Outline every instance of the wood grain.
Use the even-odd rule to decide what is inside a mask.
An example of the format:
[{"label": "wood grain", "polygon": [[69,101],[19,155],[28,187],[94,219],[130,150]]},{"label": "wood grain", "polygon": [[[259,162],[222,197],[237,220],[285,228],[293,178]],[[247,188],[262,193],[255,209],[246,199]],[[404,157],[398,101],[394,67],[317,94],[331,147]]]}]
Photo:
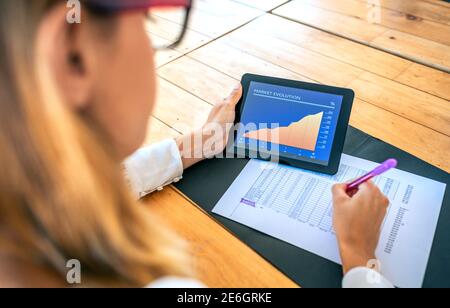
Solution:
[{"label": "wood grain", "polygon": [[[146,24],[146,29],[149,34],[150,38],[155,41],[161,41],[161,43],[172,43],[178,36],[181,32],[181,26],[175,22],[156,16],[152,17],[153,22]],[[174,49],[184,54],[205,44],[214,39],[213,38],[193,30],[188,29],[184,38],[180,45],[176,46]]]},{"label": "wood grain", "polygon": [[213,68],[222,72],[229,76],[239,80],[246,73],[251,73],[265,75],[270,75],[274,77],[288,78],[307,81],[312,81],[311,79],[291,71],[265,60],[250,54],[246,51],[234,48],[220,42],[215,42],[191,53],[188,56],[193,58],[200,62],[208,65]]},{"label": "wood grain", "polygon": [[[447,154],[450,149],[450,137],[435,131],[408,119],[367,102],[357,99],[355,102],[351,120],[352,125],[376,137],[394,145],[408,152],[445,170],[450,172],[450,165]],[[186,64],[185,60],[180,59],[170,64],[171,79],[174,84],[190,93],[196,91],[197,86],[202,83],[201,76],[207,75],[210,89],[200,94],[203,100],[213,103],[218,97],[216,93],[216,81],[228,80],[227,84],[231,88],[240,77],[242,70],[245,70],[251,61],[246,61],[247,58],[237,57],[233,54],[240,51],[229,52],[229,46],[222,46],[216,43],[216,47],[210,44],[207,49],[197,51],[190,55],[194,57],[200,56],[197,60],[204,64],[197,63],[190,60],[190,78],[185,78],[178,68]],[[219,81],[217,88],[222,88],[219,97],[227,94],[227,86],[221,86]],[[222,53],[216,51],[225,51],[230,55],[229,59],[224,58]],[[238,65],[237,61],[243,61],[242,65]],[[233,76],[234,81],[229,79],[229,75]],[[292,75],[291,71],[286,73]],[[211,67],[216,63],[215,68]]]},{"label": "wood grain", "polygon": [[[167,65],[158,70],[158,75],[170,81],[174,84],[188,91],[195,96],[200,97],[211,105],[221,101],[228,96],[235,85],[239,84],[239,81],[224,74],[220,74],[212,68],[208,67],[192,58],[188,57],[184,57],[177,61]],[[200,76],[202,78],[196,78]]]},{"label": "wood grain", "polygon": [[446,2],[442,0],[421,0],[422,2],[426,2],[434,5],[443,7],[448,8],[450,8],[450,3],[448,2]]},{"label": "wood grain", "polygon": [[[393,81],[362,70],[354,66],[284,41],[255,31],[237,31],[210,44],[201,50],[190,54],[200,61],[204,62],[206,58],[218,53],[218,50],[227,50],[226,54],[229,54],[227,44],[261,59],[321,83],[342,86],[349,86],[355,89],[358,97],[379,107],[402,116],[445,134],[449,134],[450,128],[450,104],[445,100]],[[227,57],[222,54],[221,66],[227,61]],[[214,63],[207,63],[214,68]]]},{"label": "wood grain", "polygon": [[369,72],[391,79],[412,87],[442,98],[448,100],[450,88],[448,84],[450,81],[450,77],[447,73],[403,59],[397,56],[360,44],[339,37],[277,16],[267,14],[257,19],[245,26],[231,33],[229,37],[233,37],[237,41],[240,36],[243,40],[246,36],[255,36],[274,37],[310,50],[357,67]]},{"label": "wood grain", "polygon": [[[373,136],[400,148],[450,173],[450,111],[450,75],[444,71],[450,67],[448,33],[441,32],[449,25],[449,3],[435,0],[416,0],[412,1],[386,0],[374,1],[374,5],[381,8],[383,19],[380,23],[370,23],[363,17],[371,11],[364,0],[333,1],[329,0],[293,0],[274,11],[283,17],[263,13],[283,3],[281,0],[198,0],[196,4],[187,39],[178,49],[157,54],[158,72],[158,102],[153,119],[149,126],[150,135],[145,144],[149,144],[187,132],[202,124],[214,104],[224,99],[245,72],[278,77],[352,87],[358,93],[349,123]],[[199,279],[211,287],[295,287],[295,284],[171,187],[144,200],[149,208],[190,243]],[[163,40],[169,38],[171,27],[150,30]],[[170,15],[166,17],[166,25],[177,20]]]},{"label": "wood grain", "polygon": [[[230,0],[201,0],[194,2],[194,7],[191,14],[190,23],[182,43],[173,49],[158,51],[155,58],[156,66],[160,67],[182,56],[191,51],[204,45],[218,37],[232,31],[260,15],[265,12],[253,7],[256,5],[248,5]],[[151,40],[157,45],[167,45],[173,41],[180,32],[182,17],[178,11],[167,10],[169,11],[159,11],[153,12],[152,21],[146,24],[146,29]],[[262,5],[267,6],[271,6],[279,0],[267,0]]]},{"label": "wood grain", "polygon": [[423,91],[440,97],[450,102],[450,75],[447,73],[432,69],[428,67],[418,64],[412,64],[408,69],[395,78],[395,80],[408,85],[417,89],[423,90]]},{"label": "wood grain", "polygon": [[205,121],[212,107],[211,105],[167,81],[160,78],[159,80],[158,101],[154,114],[155,117],[169,126],[181,133],[186,133],[202,125]]},{"label": "wood grain", "polygon": [[217,41],[209,46],[220,43],[229,45],[242,50],[250,54],[296,73],[303,75],[313,80],[320,81],[327,84],[334,84],[340,86],[345,86],[362,74],[364,71],[356,67],[320,54],[303,47],[260,33],[256,31],[242,32],[238,31],[233,33],[228,36]]},{"label": "wood grain", "polygon": [[[231,0],[198,0],[194,2],[194,7],[191,14],[190,22],[188,26],[190,29],[212,38],[216,38],[225,34],[235,29],[248,22],[254,18],[263,14],[265,12]],[[174,14],[168,13],[159,13],[158,16],[159,16],[176,23],[180,21],[179,15]]]},{"label": "wood grain", "polygon": [[[449,72],[450,66],[449,25],[412,17],[406,14],[382,8],[375,9],[356,0],[350,0],[343,2],[324,0],[315,1],[309,0],[294,0],[273,11],[278,15],[324,30],[333,34],[353,40],[412,60],[416,62],[437,68]],[[435,29],[431,33],[427,33],[431,28]],[[432,23],[433,26],[421,26]]]},{"label": "wood grain", "polygon": [[364,73],[358,78],[351,82],[348,86],[354,90],[359,98],[363,100],[415,122],[444,134],[450,137],[450,103],[443,99],[437,98],[418,90],[405,85],[399,84],[397,82],[369,73]]},{"label": "wood grain", "polygon": [[180,135],[180,133],[174,129],[170,127],[156,118],[152,118],[149,123],[147,137],[144,143],[144,145],[150,145],[166,139],[173,138],[174,138]]},{"label": "wood grain", "polygon": [[434,42],[405,33],[393,30],[389,30],[370,42],[370,45],[377,46],[409,58],[411,61],[425,64],[429,66],[433,66],[446,72],[450,72],[450,46]]},{"label": "wood grain", "polygon": [[[346,1],[324,0],[295,0],[298,1],[347,16],[354,17],[365,21],[371,24],[377,24],[389,29],[395,30],[413,35],[446,45],[450,45],[450,35],[444,35],[450,32],[450,26],[445,24],[440,23],[421,18],[415,15],[407,14],[401,11],[388,9],[381,6],[374,5],[370,3],[377,3],[377,1],[345,0]],[[409,1],[411,9],[413,4],[420,3],[416,1]]]},{"label": "wood grain", "polygon": [[281,16],[324,30],[360,41],[368,43],[388,30],[380,25],[370,23],[365,20],[358,18],[354,16],[350,16],[318,7],[302,1],[294,0],[282,6],[274,11],[275,14]]},{"label": "wood grain", "polygon": [[233,1],[259,9],[264,11],[267,12],[289,1],[290,0],[233,0]]},{"label": "wood grain", "polygon": [[154,194],[144,201],[147,207],[165,223],[181,236],[188,241],[195,264],[195,269],[198,279],[208,286],[215,288],[257,288],[274,287],[279,288],[286,287],[290,288],[298,286],[281,273],[265,260],[218,224],[213,221],[210,217],[192,203],[188,201],[172,188],[166,188],[163,192]]},{"label": "wood grain", "polygon": [[[409,1],[387,0],[379,0],[375,1],[370,1],[371,5],[375,6],[379,6],[407,14],[436,22],[445,24],[450,25],[450,7],[446,8],[442,6],[432,3],[424,1]],[[367,3],[367,0],[358,0],[358,1]]]}]

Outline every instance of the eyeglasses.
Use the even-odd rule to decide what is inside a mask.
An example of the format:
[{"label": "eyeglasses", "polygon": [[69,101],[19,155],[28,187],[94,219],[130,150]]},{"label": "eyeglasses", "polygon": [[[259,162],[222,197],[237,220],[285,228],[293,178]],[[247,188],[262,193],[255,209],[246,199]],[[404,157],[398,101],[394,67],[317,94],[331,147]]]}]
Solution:
[{"label": "eyeglasses", "polygon": [[147,17],[146,28],[155,49],[159,50],[173,48],[179,45],[182,41],[186,33],[192,6],[192,0],[85,0],[84,3],[91,9],[103,13],[118,13],[135,10],[141,10],[145,12]]}]

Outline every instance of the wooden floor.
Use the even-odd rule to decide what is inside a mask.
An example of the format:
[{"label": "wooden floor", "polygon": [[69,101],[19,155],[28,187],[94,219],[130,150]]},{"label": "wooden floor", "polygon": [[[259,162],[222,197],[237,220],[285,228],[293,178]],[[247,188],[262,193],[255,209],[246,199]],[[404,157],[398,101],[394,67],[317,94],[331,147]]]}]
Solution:
[{"label": "wooden floor", "polygon": [[[222,100],[245,73],[249,72],[353,88],[357,95],[351,119],[351,125],[412,154],[450,173],[450,4],[439,0],[246,0],[197,0],[186,40],[175,50],[162,52],[157,55],[159,87],[159,100],[149,131],[149,143],[183,134],[202,124],[214,104]],[[294,284],[173,189],[170,188],[147,199],[149,207],[191,242],[199,277],[211,287],[237,287],[294,286]],[[174,25],[170,15],[160,20],[167,25],[160,29],[147,29],[163,38]]]}]

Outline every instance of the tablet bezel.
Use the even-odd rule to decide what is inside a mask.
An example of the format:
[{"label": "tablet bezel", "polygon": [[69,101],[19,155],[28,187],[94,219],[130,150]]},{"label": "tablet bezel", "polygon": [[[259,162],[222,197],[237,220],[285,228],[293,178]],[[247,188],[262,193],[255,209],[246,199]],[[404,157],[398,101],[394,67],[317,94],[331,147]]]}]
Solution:
[{"label": "tablet bezel", "polygon": [[[241,124],[241,119],[242,113],[248,93],[248,90],[251,82],[256,82],[274,85],[301,89],[338,95],[343,97],[342,105],[339,115],[334,139],[330,155],[329,163],[327,166],[295,159],[281,155],[275,158],[281,163],[295,167],[332,175],[336,174],[339,168],[341,158],[349,122],[355,94],[353,90],[349,89],[310,83],[305,82],[265,76],[250,74],[245,74],[242,78],[243,93],[242,97],[236,106],[236,116],[235,125]],[[230,138],[227,148],[227,152],[235,154],[244,149],[242,147],[238,149],[236,142],[238,131],[234,129],[232,138]],[[251,157],[266,160],[259,152],[255,152],[246,147],[245,150],[245,158]]]}]

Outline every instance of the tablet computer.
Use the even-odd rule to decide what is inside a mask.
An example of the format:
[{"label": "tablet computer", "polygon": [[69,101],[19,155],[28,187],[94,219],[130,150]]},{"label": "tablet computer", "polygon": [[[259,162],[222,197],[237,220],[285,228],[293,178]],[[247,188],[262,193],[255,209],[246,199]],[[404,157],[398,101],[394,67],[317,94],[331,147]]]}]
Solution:
[{"label": "tablet computer", "polygon": [[227,147],[227,151],[239,156],[275,161],[297,167],[328,174],[335,174],[338,170],[350,116],[355,93],[349,89],[256,75],[247,74],[242,77],[243,95],[236,107],[236,127]]}]

